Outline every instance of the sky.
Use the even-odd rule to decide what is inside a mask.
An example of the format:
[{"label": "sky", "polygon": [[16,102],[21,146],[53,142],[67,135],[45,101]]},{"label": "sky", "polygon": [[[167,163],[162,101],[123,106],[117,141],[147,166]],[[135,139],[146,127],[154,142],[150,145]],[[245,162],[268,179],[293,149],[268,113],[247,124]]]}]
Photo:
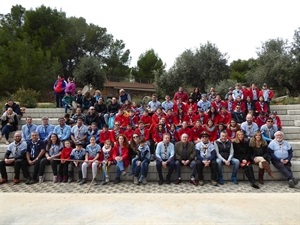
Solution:
[{"label": "sky", "polygon": [[113,35],[115,39],[120,39],[124,41],[126,48],[130,50],[132,59],[131,66],[135,66],[139,56],[152,48],[166,65],[169,69],[174,63],[176,58],[187,49],[199,49],[200,45],[204,45],[208,42],[214,43],[221,53],[227,53],[228,63],[239,59],[246,60],[257,57],[256,53],[263,43],[271,39],[281,38],[292,42],[294,33],[300,26],[300,0],[211,0],[150,0],[79,0],[1,0],[0,14],[8,14],[12,6],[18,4],[27,9],[34,9],[42,5],[65,12],[68,18],[72,16],[85,18],[87,22],[106,28],[108,33]]}]

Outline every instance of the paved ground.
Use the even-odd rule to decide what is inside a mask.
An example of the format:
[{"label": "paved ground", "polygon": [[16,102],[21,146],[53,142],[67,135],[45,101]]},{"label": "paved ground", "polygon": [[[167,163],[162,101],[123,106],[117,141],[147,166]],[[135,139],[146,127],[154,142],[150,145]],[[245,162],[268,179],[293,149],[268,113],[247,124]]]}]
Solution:
[{"label": "paved ground", "polygon": [[165,185],[160,186],[152,181],[146,185],[137,186],[127,182],[123,182],[117,185],[110,184],[103,186],[91,186],[88,193],[84,193],[88,190],[89,184],[81,186],[76,183],[66,184],[54,184],[50,182],[45,182],[41,184],[27,185],[23,183],[16,185],[9,183],[0,186],[0,225],[53,224],[57,225],[98,224],[117,224],[128,225],[153,224],[157,225],[164,224],[170,225],[175,224],[232,224],[255,225],[259,224],[300,225],[300,188],[289,189],[286,182],[274,181],[265,183],[259,190],[251,188],[248,182],[240,182],[238,186],[228,182],[223,186],[215,187],[208,184],[202,187],[195,187],[188,183]]}]

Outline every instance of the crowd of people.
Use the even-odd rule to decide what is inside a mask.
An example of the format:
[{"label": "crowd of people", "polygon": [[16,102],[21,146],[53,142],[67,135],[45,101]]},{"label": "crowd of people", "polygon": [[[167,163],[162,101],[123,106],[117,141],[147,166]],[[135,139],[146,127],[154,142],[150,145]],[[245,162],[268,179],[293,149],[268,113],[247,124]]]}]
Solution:
[{"label": "crowd of people", "polygon": [[[42,125],[38,126],[32,123],[32,117],[26,117],[26,124],[22,126],[22,132],[15,132],[14,141],[8,145],[4,160],[0,162],[1,178],[0,184],[7,182],[6,166],[14,166],[15,170],[14,184],[20,183],[19,175],[21,167],[27,184],[44,181],[45,165],[51,165],[53,173],[53,182],[72,182],[74,178],[74,170],[78,172],[78,181],[80,185],[87,182],[87,171],[91,166],[92,172],[92,181],[95,185],[99,184],[97,177],[99,169],[102,174],[101,180],[103,185],[109,182],[109,169],[111,165],[115,165],[116,173],[114,184],[121,182],[121,176],[133,176],[133,184],[147,184],[148,167],[151,161],[155,161],[158,175],[158,184],[171,183],[172,173],[176,171],[175,185],[182,183],[181,166],[191,167],[190,182],[194,186],[204,185],[203,169],[209,166],[211,174],[210,182],[213,186],[224,185],[223,166],[232,166],[231,182],[238,184],[237,174],[240,167],[253,188],[259,188],[259,184],[264,184],[264,173],[267,172],[270,177],[274,178],[274,174],[270,167],[270,162],[281,172],[288,182],[289,187],[294,188],[298,183],[291,170],[292,147],[284,138],[280,119],[275,111],[270,111],[270,102],[274,94],[265,83],[260,90],[253,83],[249,88],[244,85],[236,84],[235,88],[230,88],[224,99],[212,87],[208,93],[202,93],[197,87],[189,95],[181,86],[173,96],[167,95],[162,103],[157,99],[156,93],[152,95],[150,101],[139,104],[131,99],[130,94],[123,89],[119,90],[119,96],[113,97],[107,104],[100,90],[96,90],[94,97],[87,91],[83,96],[81,88],[75,95],[75,87],[72,77],[66,83],[60,75],[54,87],[57,103],[56,107],[65,107],[65,116],[58,119],[59,126],[50,125],[47,117],[42,117]],[[11,107],[8,107],[2,117],[2,134],[7,138],[7,132],[14,130],[6,127],[18,122]],[[258,183],[255,177],[252,165],[258,165]],[[29,165],[34,167],[33,175],[29,174],[28,169]],[[163,177],[163,169],[167,169],[167,176]],[[6,116],[9,122],[4,123]]]}]

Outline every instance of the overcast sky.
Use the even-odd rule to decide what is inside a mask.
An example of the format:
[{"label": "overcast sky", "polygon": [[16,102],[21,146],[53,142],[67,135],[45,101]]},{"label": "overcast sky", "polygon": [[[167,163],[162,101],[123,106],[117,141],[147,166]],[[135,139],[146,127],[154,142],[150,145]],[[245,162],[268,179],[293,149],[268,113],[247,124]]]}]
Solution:
[{"label": "overcast sky", "polygon": [[12,5],[21,4],[25,9],[35,8],[43,5],[62,10],[69,17],[73,16],[85,18],[88,23],[92,23],[104,28],[117,39],[121,39],[126,43],[126,49],[130,49],[132,58],[131,66],[135,66],[139,56],[146,51],[152,48],[169,68],[174,64],[174,60],[185,50],[199,48],[200,44],[204,44],[208,41],[216,45],[222,53],[227,53],[229,62],[240,59],[256,58],[256,49],[261,47],[262,43],[270,39],[277,38],[292,40],[295,31],[300,25],[300,0],[229,0],[171,0],[105,0],[18,0],[2,0],[0,13],[5,14],[9,13]]}]

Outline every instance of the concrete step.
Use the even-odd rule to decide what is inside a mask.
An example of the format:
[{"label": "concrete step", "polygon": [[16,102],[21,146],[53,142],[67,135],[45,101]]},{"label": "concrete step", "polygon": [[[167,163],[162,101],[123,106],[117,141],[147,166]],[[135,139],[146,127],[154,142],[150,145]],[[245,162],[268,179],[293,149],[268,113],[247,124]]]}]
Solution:
[{"label": "concrete step", "polygon": [[295,134],[300,133],[300,127],[292,126],[288,127],[290,126],[284,126],[283,125],[282,130],[284,133],[285,134]]},{"label": "concrete step", "polygon": [[271,105],[270,107],[272,112],[273,109],[274,110],[278,111],[279,110],[300,110],[300,104],[293,104],[289,105]]},{"label": "concrete step", "polygon": [[31,113],[38,112],[42,113],[43,112],[48,113],[46,112],[60,113],[64,113],[64,109],[62,108],[26,108],[25,113]]},{"label": "concrete step", "polygon": [[290,115],[300,115],[300,109],[296,109],[298,110],[287,110],[287,114]]},{"label": "concrete step", "polygon": [[28,113],[27,111],[24,115],[23,113],[23,118],[25,118],[29,116],[33,118],[38,118],[40,119],[45,116],[49,118],[59,118],[64,116],[64,111],[63,113],[59,112],[34,112]]},{"label": "concrete step", "polygon": [[[41,119],[42,117],[38,118],[32,118],[32,123],[37,125],[41,125],[42,123],[42,119]],[[58,125],[58,118],[49,117],[49,124],[56,125]],[[20,121],[19,120],[19,125],[21,125],[21,126],[25,124],[26,124],[26,118],[22,117]]]},{"label": "concrete step", "polygon": [[[158,181],[158,176],[156,168],[156,163],[152,161],[149,165],[147,180],[150,181]],[[270,178],[265,172],[264,179],[267,180],[285,180],[281,173],[271,164],[271,168],[275,175],[275,179]],[[295,159],[292,163],[293,167],[292,166],[294,177],[298,179],[300,178],[300,161]],[[189,167],[183,166],[181,173],[182,180],[186,181],[190,179],[190,173],[191,171]],[[223,172],[224,180],[231,180],[232,167],[227,167],[223,166]],[[51,166],[46,166],[45,175],[45,180],[49,181],[53,180],[53,176]],[[114,165],[109,168],[110,179],[114,181],[116,174],[116,169]],[[7,167],[8,177],[9,181],[13,179],[14,171],[13,167]],[[240,168],[237,176],[238,180],[243,181],[247,180],[247,179]],[[205,168],[204,171],[204,180],[210,180],[210,168]],[[133,180],[133,176],[127,176],[121,177],[122,180],[126,180],[128,181]],[[258,166],[253,166],[256,180],[258,176]],[[91,169],[89,167],[88,172],[88,180],[92,179]],[[100,181],[102,180],[102,174],[100,171],[97,175],[97,180]],[[175,181],[176,177],[176,172],[174,171],[172,175],[172,181]],[[34,168],[30,167],[29,170],[32,175],[33,169]],[[130,166],[125,170],[130,173]],[[164,170],[163,169],[164,177],[168,171]],[[73,178],[77,179],[77,172],[74,173],[75,177]],[[24,179],[21,174],[21,179],[24,180]]]}]

